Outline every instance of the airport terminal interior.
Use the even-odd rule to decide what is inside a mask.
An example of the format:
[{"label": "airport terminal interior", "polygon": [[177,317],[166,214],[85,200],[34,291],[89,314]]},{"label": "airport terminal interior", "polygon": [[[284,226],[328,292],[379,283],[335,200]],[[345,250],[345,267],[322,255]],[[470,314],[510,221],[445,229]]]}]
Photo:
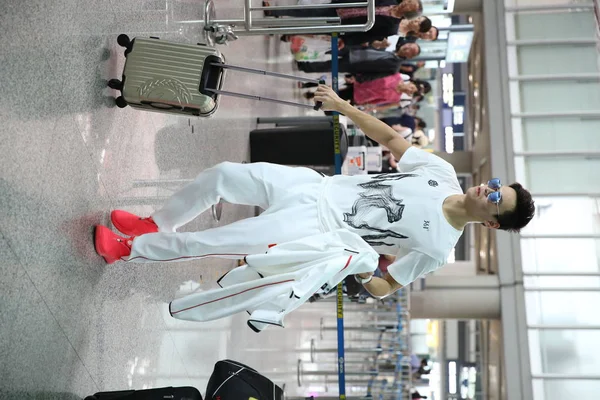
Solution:
[{"label": "airport terminal interior", "polygon": [[[344,72],[307,72],[303,65],[317,63],[310,53],[331,59],[329,34],[310,30],[328,23],[329,32],[336,32],[336,24],[299,17],[273,17],[268,7],[326,4],[324,0],[50,0],[3,1],[0,10],[0,324],[0,399],[76,400],[102,392],[192,386],[206,399],[218,399],[206,390],[217,361],[231,360],[250,366],[283,390],[285,399],[490,399],[527,400],[597,399],[600,392],[600,34],[598,0],[422,0],[422,12],[438,30],[437,40],[417,39],[421,52],[401,64],[415,67],[412,74],[432,87],[417,100],[409,96],[390,112],[357,105],[372,115],[417,116],[425,125],[412,127],[427,139],[415,145],[452,163],[463,190],[499,178],[505,185],[517,181],[530,191],[537,208],[531,223],[517,234],[469,224],[444,266],[381,300],[363,291],[356,295],[320,294],[286,316],[284,327],[274,326],[257,333],[250,328],[246,311],[208,322],[181,320],[170,315],[170,301],[218,288],[217,280],[240,264],[234,259],[204,258],[173,262],[107,264],[94,247],[95,225],[111,226],[111,211],[117,209],[148,217],[202,171],[222,162],[251,163],[272,158],[293,165],[309,165],[326,174],[336,174],[333,136],[339,119],[312,108],[311,88],[298,83],[304,79],[347,82]],[[115,79],[121,79],[127,58],[117,40],[120,35],[217,48],[231,65],[297,76],[298,81],[228,69],[221,90],[249,94],[249,98],[220,95],[214,116],[200,116],[166,111],[158,107],[118,107]],[[341,115],[343,174],[381,174],[394,158],[367,140],[359,127]],[[179,230],[192,233],[222,226],[260,214],[256,207],[221,202]],[[343,306],[343,365],[340,360],[339,307]],[[236,25],[231,34],[206,30],[207,22],[224,27]],[[302,131],[326,130],[318,141],[310,141]],[[324,160],[318,160],[316,147],[331,149]],[[260,102],[259,97],[298,103]],[[286,32],[266,29],[278,23]],[[255,400],[282,398],[268,394]],[[387,52],[396,47],[389,37]]]}]

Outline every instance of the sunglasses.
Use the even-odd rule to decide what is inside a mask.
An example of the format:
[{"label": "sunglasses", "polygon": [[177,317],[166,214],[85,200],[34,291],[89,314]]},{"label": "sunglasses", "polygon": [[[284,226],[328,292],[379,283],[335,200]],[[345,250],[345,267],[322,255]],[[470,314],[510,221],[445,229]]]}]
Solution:
[{"label": "sunglasses", "polygon": [[489,202],[497,205],[498,212],[498,216],[500,213],[499,208],[499,204],[502,199],[502,193],[499,191],[502,186],[501,182],[499,178],[493,178],[487,182],[487,186],[491,189],[495,191],[493,192],[492,192],[487,195],[487,199]]}]

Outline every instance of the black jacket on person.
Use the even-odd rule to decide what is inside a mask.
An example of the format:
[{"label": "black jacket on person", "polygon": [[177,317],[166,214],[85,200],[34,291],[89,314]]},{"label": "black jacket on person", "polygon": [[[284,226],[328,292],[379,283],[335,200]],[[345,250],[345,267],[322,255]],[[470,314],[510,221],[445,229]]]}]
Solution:
[{"label": "black jacket on person", "polygon": [[404,127],[409,128],[414,132],[416,129],[416,123],[415,118],[407,114],[403,114],[399,116],[384,117],[379,119],[383,122],[390,126],[396,125],[400,125]]},{"label": "black jacket on person", "polygon": [[[374,26],[367,32],[346,32],[341,38],[346,46],[353,46],[372,42],[376,40],[382,40],[390,36],[398,34],[399,26],[401,20],[397,18],[381,15],[376,15]],[[362,16],[343,19],[341,24],[364,24],[368,18]],[[376,7],[397,5],[400,2],[397,0],[375,0]],[[332,3],[348,3],[348,0],[332,0]]]},{"label": "black jacket on person", "polygon": [[380,78],[399,72],[400,67],[405,58],[398,56],[392,52],[370,48],[357,48],[349,51],[349,72],[355,75],[358,82],[363,82]]},{"label": "black jacket on person", "polygon": [[[345,46],[355,46],[364,43],[370,43],[374,41],[380,41],[390,36],[397,35],[399,29],[400,19],[379,15],[381,16],[376,16],[376,22],[372,29],[366,32],[346,32],[341,38]],[[364,17],[352,17],[354,18],[345,19],[343,24],[361,24],[365,22]]]}]

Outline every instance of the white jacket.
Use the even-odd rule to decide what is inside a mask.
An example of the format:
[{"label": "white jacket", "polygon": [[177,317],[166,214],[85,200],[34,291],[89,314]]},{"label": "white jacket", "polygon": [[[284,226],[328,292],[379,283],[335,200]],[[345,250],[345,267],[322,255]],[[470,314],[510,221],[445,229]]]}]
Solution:
[{"label": "white jacket", "polygon": [[271,248],[264,254],[246,256],[247,265],[233,269],[218,280],[220,288],[189,295],[171,302],[169,308],[170,315],[178,319],[198,321],[208,321],[222,318],[246,310],[250,315],[248,324],[254,331],[259,332],[270,325],[284,326],[283,320],[285,316],[303,304],[314,294],[319,291],[327,291],[334,287],[349,275],[375,271],[378,265],[379,255],[359,236],[347,230],[343,229],[280,244]]}]

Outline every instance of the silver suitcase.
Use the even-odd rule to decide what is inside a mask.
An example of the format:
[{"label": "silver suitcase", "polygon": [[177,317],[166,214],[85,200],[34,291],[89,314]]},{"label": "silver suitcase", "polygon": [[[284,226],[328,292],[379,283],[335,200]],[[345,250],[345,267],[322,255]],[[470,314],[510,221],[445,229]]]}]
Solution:
[{"label": "silver suitcase", "polygon": [[304,79],[295,76],[282,74],[225,64],[225,58],[217,49],[201,44],[196,45],[159,40],[158,38],[135,38],[131,41],[127,35],[121,34],[116,40],[125,50],[126,59],[121,80],[112,78],[108,83],[109,87],[121,91],[121,95],[115,99],[116,105],[121,108],[128,106],[149,111],[163,112],[204,117],[212,116],[219,108],[219,96],[226,95],[285,104],[318,110],[322,104],[311,105],[256,96],[222,90],[226,69],[273,76],[305,82],[325,83],[323,81]]}]

